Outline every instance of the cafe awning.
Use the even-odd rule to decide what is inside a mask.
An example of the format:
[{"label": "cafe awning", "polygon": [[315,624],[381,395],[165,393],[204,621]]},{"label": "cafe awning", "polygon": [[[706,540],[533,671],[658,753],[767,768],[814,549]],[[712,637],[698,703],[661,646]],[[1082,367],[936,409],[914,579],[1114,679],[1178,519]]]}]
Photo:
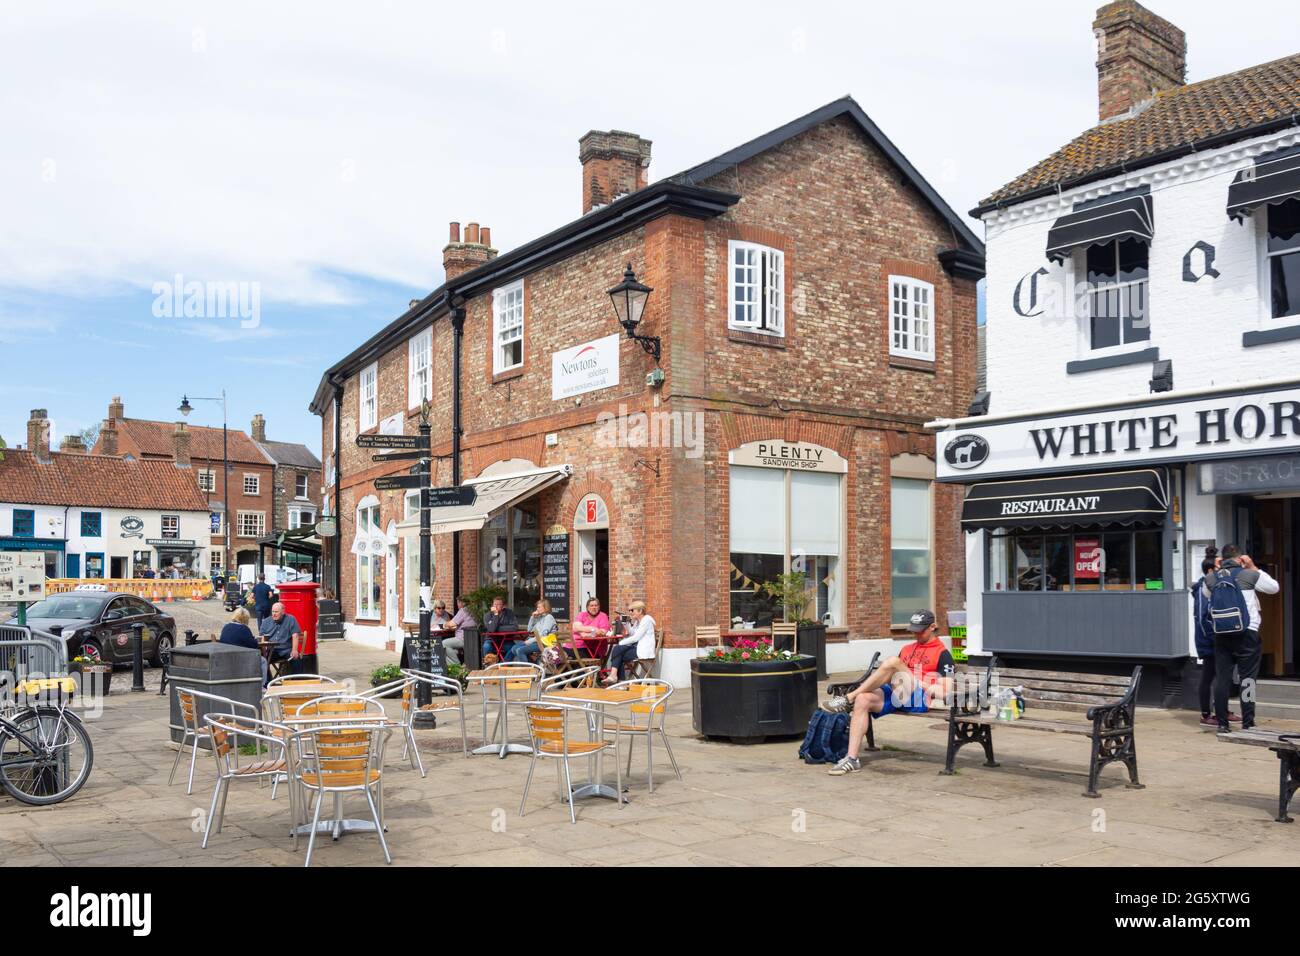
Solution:
[{"label": "cafe awning", "polygon": [[983,482],[972,486],[963,506],[962,523],[965,530],[984,528],[1049,528],[1103,525],[1128,525],[1145,522],[1161,522],[1168,510],[1166,473],[1156,468],[1063,476],[1045,476],[1024,480]]},{"label": "cafe awning", "polygon": [[1058,262],[1064,261],[1075,249],[1118,239],[1134,238],[1149,243],[1154,236],[1154,223],[1149,186],[1144,186],[1075,204],[1071,212],[1057,219],[1049,231],[1046,254],[1049,259]]},{"label": "cafe awning", "polygon": [[[571,465],[566,465],[532,469],[500,475],[488,475],[462,482],[476,489],[477,498],[474,504],[433,509],[431,513],[431,529],[434,534],[482,529],[492,517],[510,507],[567,478],[571,473]],[[418,536],[420,528],[419,517],[417,513],[398,524],[398,534],[404,537]]]},{"label": "cafe awning", "polygon": [[1227,214],[1231,218],[1239,221],[1250,215],[1260,206],[1280,203],[1300,195],[1300,145],[1260,155],[1251,166],[1242,169],[1237,173],[1229,187],[1228,194]]}]

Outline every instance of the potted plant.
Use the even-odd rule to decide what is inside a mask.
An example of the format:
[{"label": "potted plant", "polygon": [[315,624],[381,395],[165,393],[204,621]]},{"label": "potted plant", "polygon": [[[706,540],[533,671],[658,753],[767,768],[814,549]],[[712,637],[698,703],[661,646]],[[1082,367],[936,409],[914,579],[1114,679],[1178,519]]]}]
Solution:
[{"label": "potted plant", "polygon": [[506,599],[507,590],[502,585],[489,584],[478,588],[465,594],[466,606],[480,628],[488,611],[491,607],[494,600],[498,598]]},{"label": "potted plant", "polygon": [[112,664],[104,662],[95,652],[84,649],[81,654],[72,659],[68,669],[70,674],[81,674],[82,693],[88,697],[107,696],[109,692],[113,668]]},{"label": "potted plant", "polygon": [[[395,681],[403,679],[404,676],[399,663],[389,663],[381,666],[373,670],[370,677],[370,686],[377,687]],[[400,696],[400,689],[396,689],[381,696],[388,698]]]},{"label": "potted plant", "polygon": [[825,643],[826,639],[826,625],[805,615],[813,597],[806,574],[801,570],[779,575],[775,580],[762,584],[763,590],[782,606],[786,620],[797,622],[797,646],[802,652],[809,653],[816,658],[818,679],[827,678]]},{"label": "potted plant", "polygon": [[715,648],[706,655],[691,661],[693,724],[696,731],[708,737],[728,737],[734,743],[758,743],[769,736],[803,735],[816,706],[817,692],[816,662],[811,656],[775,649],[769,638],[760,636],[753,639],[741,638],[730,648]]}]

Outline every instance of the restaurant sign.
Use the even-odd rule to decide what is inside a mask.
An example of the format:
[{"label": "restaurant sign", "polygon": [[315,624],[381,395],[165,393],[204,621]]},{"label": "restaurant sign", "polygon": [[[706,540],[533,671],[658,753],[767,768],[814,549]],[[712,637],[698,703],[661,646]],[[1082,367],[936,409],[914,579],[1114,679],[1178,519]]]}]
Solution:
[{"label": "restaurant sign", "polygon": [[1287,386],[1261,391],[1230,391],[1180,400],[1095,408],[1047,416],[988,422],[970,419],[937,434],[937,476],[940,480],[979,481],[988,477],[1203,459],[1255,456],[1300,449],[1300,386]]},{"label": "restaurant sign", "polygon": [[620,335],[616,333],[565,350],[554,352],[552,356],[552,400],[559,400],[618,385],[619,381],[619,347]]},{"label": "restaurant sign", "polygon": [[848,471],[848,462],[834,450],[810,443],[763,440],[744,444],[730,451],[728,457],[729,464],[844,474]]}]

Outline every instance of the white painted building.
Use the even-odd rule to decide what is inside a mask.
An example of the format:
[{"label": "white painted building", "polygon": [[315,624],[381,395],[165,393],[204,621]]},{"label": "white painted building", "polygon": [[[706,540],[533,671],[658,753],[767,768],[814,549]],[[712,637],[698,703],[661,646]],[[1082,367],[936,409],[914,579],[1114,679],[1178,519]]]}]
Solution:
[{"label": "white painted building", "polygon": [[939,478],[971,484],[965,511],[969,651],[1009,657],[1100,662],[1116,670],[1144,661],[1147,698],[1176,704],[1195,653],[1189,586],[1199,576],[1206,545],[1240,544],[1283,584],[1280,595],[1264,598],[1264,676],[1294,672],[1297,653],[1300,523],[1300,126],[1300,55],[1186,86],[1183,32],[1133,3],[1113,3],[1097,11],[1100,123],[993,195],[974,212],[985,222],[987,249],[987,389],[966,419],[938,422]]}]

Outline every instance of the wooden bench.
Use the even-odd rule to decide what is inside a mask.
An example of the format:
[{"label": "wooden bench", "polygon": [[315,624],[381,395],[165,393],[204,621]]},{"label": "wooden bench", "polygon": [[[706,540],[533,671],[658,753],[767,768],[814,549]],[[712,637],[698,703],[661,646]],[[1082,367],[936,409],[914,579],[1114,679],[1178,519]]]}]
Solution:
[{"label": "wooden bench", "polygon": [[[908,716],[944,719],[948,735],[944,774],[953,775],[956,755],[967,744],[981,744],[985,754],[985,766],[996,767],[992,737],[993,728],[1018,729],[1088,737],[1092,741],[1088,783],[1084,796],[1098,798],[1097,785],[1101,769],[1111,762],[1125,763],[1130,779],[1127,788],[1144,789],[1139,781],[1134,738],[1137,693],[1142,667],[1136,665],[1131,676],[1115,676],[1018,668],[1002,668],[993,657],[985,669],[959,667],[951,706],[946,712],[938,709]],[[996,715],[984,712],[998,689],[1022,686],[1027,715],[1014,721],[999,720]],[[1059,720],[1036,716],[1040,710],[1083,713],[1087,720]],[[867,749],[875,751],[874,717],[868,722]],[[873,659],[868,675],[878,666],[878,655]]]},{"label": "wooden bench", "polygon": [[1280,763],[1278,809],[1275,822],[1293,822],[1287,811],[1291,798],[1300,787],[1300,735],[1278,733],[1256,728],[1218,734],[1218,739],[1223,742],[1253,746],[1266,747],[1278,755]]}]

